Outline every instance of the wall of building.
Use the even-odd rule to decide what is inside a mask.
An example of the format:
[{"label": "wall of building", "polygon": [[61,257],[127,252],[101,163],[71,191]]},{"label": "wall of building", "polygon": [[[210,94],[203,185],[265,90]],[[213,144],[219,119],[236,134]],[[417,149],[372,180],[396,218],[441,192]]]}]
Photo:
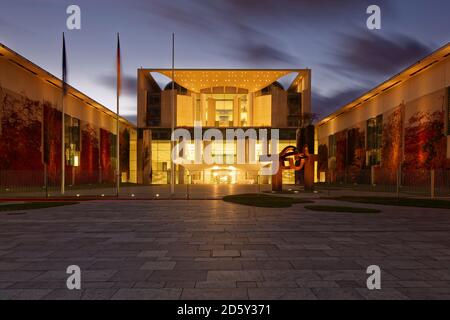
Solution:
[{"label": "wall of building", "polygon": [[288,117],[288,112],[287,99],[288,93],[285,91],[278,88],[273,88],[271,91],[272,101],[271,105],[276,107],[271,108],[271,127],[278,128],[287,127]]},{"label": "wall of building", "polygon": [[[5,57],[0,58],[0,185],[5,186],[18,185],[33,185],[42,186],[44,182],[44,168],[47,167],[48,182],[52,184],[60,184],[61,164],[62,108],[61,88],[54,84],[43,79],[38,75],[24,69]],[[65,110],[67,118],[78,119],[80,124],[78,153],[76,166],[66,164],[66,180],[68,184],[74,183],[79,184],[87,183],[112,182],[114,178],[114,165],[110,160],[116,156],[111,154],[111,142],[116,131],[116,120],[100,106],[89,105],[87,102],[69,92],[65,100]],[[131,125],[122,122],[120,130],[121,162],[121,171],[125,173],[127,180],[131,181],[129,173],[131,168],[129,150],[131,132],[135,131]],[[19,62],[25,64],[26,60]],[[38,68],[34,65],[29,67]]]},{"label": "wall of building", "polygon": [[[448,144],[450,140],[447,134],[448,105],[449,101],[448,92],[450,85],[450,58],[437,64],[397,86],[360,105],[353,110],[345,113],[317,128],[318,135],[319,155],[318,173],[328,181],[354,183],[395,184],[397,180],[397,172],[401,167],[401,176],[403,184],[424,184],[429,182],[429,170],[434,169],[442,170],[450,169],[450,160]],[[371,165],[370,157],[373,153],[369,151],[367,121],[378,116],[382,116],[382,128],[379,164]],[[336,152],[331,151],[330,137],[334,135]]]},{"label": "wall of building", "polygon": [[176,102],[177,108],[177,121],[176,123],[178,127],[189,127],[193,126],[195,118],[194,105],[194,101],[192,97],[190,96],[181,95],[177,95],[177,104]]},{"label": "wall of building", "polygon": [[271,127],[272,119],[272,95],[266,95],[264,96],[259,96],[254,98],[254,102],[252,111],[253,117],[251,125],[257,127]]}]

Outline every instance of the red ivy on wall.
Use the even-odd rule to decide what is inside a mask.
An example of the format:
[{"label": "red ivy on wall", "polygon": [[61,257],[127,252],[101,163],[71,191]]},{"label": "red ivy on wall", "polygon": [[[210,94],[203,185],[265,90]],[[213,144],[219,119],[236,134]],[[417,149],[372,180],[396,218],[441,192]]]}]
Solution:
[{"label": "red ivy on wall", "polygon": [[405,131],[405,167],[413,169],[432,169],[443,168],[445,165],[445,161],[446,141],[444,133],[444,113],[441,111],[436,111],[432,113],[426,112],[416,112],[409,120],[408,125]]},{"label": "red ivy on wall", "polygon": [[[62,113],[52,106],[50,102],[33,101],[24,96],[0,87],[0,186],[4,187],[21,186],[43,186],[45,182],[44,168],[47,167],[47,178],[49,185],[59,185],[61,180],[61,147]],[[111,154],[111,143],[113,134],[101,128],[99,137],[99,130],[92,124],[85,123],[81,133],[81,151],[80,166],[73,171],[71,166],[66,165],[66,180],[69,185],[73,180],[76,184],[85,183],[114,182],[114,168],[110,158],[116,156]],[[123,128],[120,135],[121,155],[121,172],[129,172],[129,154],[130,136],[128,128]],[[77,176],[72,179],[72,172]]]},{"label": "red ivy on wall", "polygon": [[111,134],[108,130],[100,129],[100,153],[101,175],[101,182],[114,182],[114,174],[111,159]]},{"label": "red ivy on wall", "polygon": [[324,172],[328,170],[328,148],[326,144],[321,144],[323,145],[319,145],[318,150],[318,171],[320,172]]},{"label": "red ivy on wall", "polygon": [[62,117],[62,113],[51,106],[49,102],[45,102],[44,105],[44,161],[47,165],[47,174],[49,183],[53,185],[59,184],[61,180],[61,145]]},{"label": "red ivy on wall", "polygon": [[33,184],[42,185],[44,180],[42,172],[43,169],[41,147],[42,144],[41,139],[42,128],[41,124],[42,112],[42,106],[39,102],[33,101],[25,97],[14,94],[2,89],[0,97],[0,106],[1,110],[0,127],[0,184],[5,186],[20,185],[28,185]]},{"label": "red ivy on wall", "polygon": [[346,160],[347,137],[347,135],[346,131],[341,131],[336,134],[336,181],[339,182],[344,182],[345,178]]},{"label": "red ivy on wall", "polygon": [[402,106],[400,106],[391,113],[384,122],[383,128],[381,160],[381,167],[379,171],[377,171],[376,183],[395,184],[397,180],[397,172],[401,163],[402,157],[402,115]]},{"label": "red ivy on wall", "polygon": [[81,154],[80,173],[77,180],[81,183],[88,183],[92,184],[94,183],[98,183],[100,178],[100,169],[99,148],[98,129],[91,125],[92,124],[85,123],[82,129],[81,133],[82,137],[81,139],[82,145],[81,150]]},{"label": "red ivy on wall", "polygon": [[404,177],[407,182],[416,184],[423,183],[427,183],[429,177],[428,170],[445,168],[446,156],[446,139],[444,133],[444,112],[440,111],[436,111],[432,113],[428,112],[417,112],[409,119],[408,124],[405,130],[405,148]]},{"label": "red ivy on wall", "polygon": [[367,182],[363,174],[363,170],[365,167],[365,160],[366,156],[365,149],[365,130],[359,127],[355,127],[348,130],[347,137],[347,164],[348,168],[347,173],[347,183],[360,183]]}]

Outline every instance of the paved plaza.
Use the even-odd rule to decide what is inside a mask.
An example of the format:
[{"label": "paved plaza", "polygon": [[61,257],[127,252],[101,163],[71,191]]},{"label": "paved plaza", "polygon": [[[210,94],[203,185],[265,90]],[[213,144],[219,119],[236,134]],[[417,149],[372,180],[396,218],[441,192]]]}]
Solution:
[{"label": "paved plaza", "polygon": [[[300,204],[287,209],[264,209],[237,205],[215,200],[137,201],[91,201],[71,206],[10,213],[0,211],[0,299],[289,299],[450,299],[450,214],[447,210],[351,204],[357,206],[382,209],[382,214],[323,213],[308,211]],[[82,290],[71,291],[66,288],[66,268],[70,265],[80,265]],[[370,291],[366,285],[366,268],[371,265],[380,265],[382,290]],[[335,204],[335,201],[315,199],[316,204]]]}]

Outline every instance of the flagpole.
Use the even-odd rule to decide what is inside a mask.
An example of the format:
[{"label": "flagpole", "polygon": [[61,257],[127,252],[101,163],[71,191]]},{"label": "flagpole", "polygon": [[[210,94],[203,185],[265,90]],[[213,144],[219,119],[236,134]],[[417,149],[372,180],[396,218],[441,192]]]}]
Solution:
[{"label": "flagpole", "polygon": [[66,77],[66,59],[65,40],[65,36],[63,31],[63,53],[62,76],[62,127],[61,150],[61,194],[64,195],[65,193],[65,111]]},{"label": "flagpole", "polygon": [[[171,103],[172,107],[172,114],[171,135],[173,135],[175,128],[175,35],[173,32],[172,37],[172,95],[171,99],[172,99]],[[174,159],[172,159],[171,164],[171,197],[174,197],[175,193],[175,166]],[[173,153],[175,147],[175,143],[171,138],[171,143],[172,157],[174,156]]]},{"label": "flagpole", "polygon": [[120,103],[119,105],[120,99],[120,78],[121,76],[120,71],[121,65],[120,58],[121,60],[120,51],[120,37],[118,32],[117,34],[117,98],[117,109],[116,113],[117,113],[116,121],[117,119],[116,128],[116,159],[117,163],[116,166],[117,170],[116,183],[116,191],[117,197],[119,197],[120,185],[120,149],[119,151],[120,145],[120,137],[119,139],[120,131],[120,124],[119,120],[120,108]]}]

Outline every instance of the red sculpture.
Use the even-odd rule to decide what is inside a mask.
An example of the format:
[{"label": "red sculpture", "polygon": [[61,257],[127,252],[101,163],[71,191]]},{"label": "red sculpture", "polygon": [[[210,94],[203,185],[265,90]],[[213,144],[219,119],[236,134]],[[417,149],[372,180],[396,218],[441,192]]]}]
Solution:
[{"label": "red sculpture", "polygon": [[309,148],[306,144],[301,152],[296,146],[289,146],[284,149],[279,155],[279,169],[277,173],[272,176],[272,190],[277,192],[281,192],[283,187],[282,182],[282,170],[292,170],[299,171],[305,168],[305,191],[310,191],[314,190],[314,161],[316,160],[317,156],[309,153]]}]

